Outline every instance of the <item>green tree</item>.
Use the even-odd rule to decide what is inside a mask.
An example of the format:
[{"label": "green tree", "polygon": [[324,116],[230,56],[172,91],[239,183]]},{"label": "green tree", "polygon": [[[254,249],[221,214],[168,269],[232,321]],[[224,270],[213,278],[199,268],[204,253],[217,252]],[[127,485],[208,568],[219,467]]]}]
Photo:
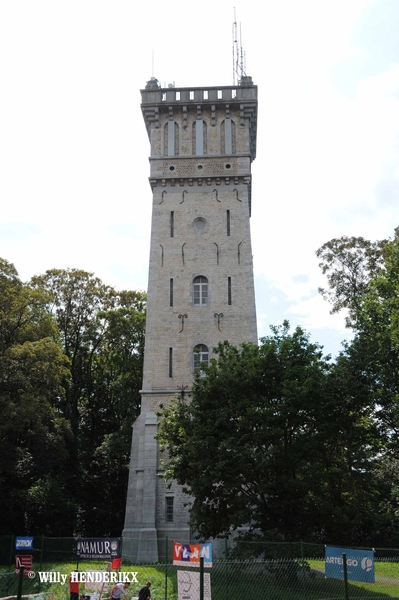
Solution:
[{"label": "green tree", "polygon": [[288,322],[279,327],[272,327],[272,335],[262,339],[259,347],[247,344],[238,349],[225,342],[217,348],[218,358],[195,379],[189,403],[178,398],[162,410],[158,439],[165,452],[165,479],[178,481],[192,497],[191,514],[193,527],[205,538],[226,535],[232,529],[249,523],[253,531],[283,536],[287,539],[327,539],[331,542],[346,539],[351,535],[344,529],[358,507],[358,500],[368,499],[367,507],[359,521],[359,531],[369,524],[370,511],[379,497],[371,501],[365,483],[369,484],[371,447],[376,446],[375,433],[370,427],[372,415],[367,396],[361,405],[360,394],[341,396],[344,369],[332,368],[318,345],[310,342],[306,333],[299,326],[290,334]]},{"label": "green tree", "polygon": [[399,238],[397,237],[386,246],[384,266],[377,275],[371,279],[367,292],[362,298],[356,313],[356,330],[358,343],[362,347],[368,371],[372,382],[375,401],[378,408],[378,418],[381,426],[385,431],[390,452],[399,458]]},{"label": "green tree", "polygon": [[375,512],[374,527],[375,537],[383,540],[384,544],[397,543],[399,529],[397,503],[399,484],[396,463],[399,457],[399,251],[399,228],[395,228],[394,239],[370,242],[361,238],[343,238],[329,242],[317,252],[324,259],[320,265],[327,274],[330,288],[329,296],[333,303],[333,312],[345,307],[349,309],[348,325],[354,332],[354,340],[345,348],[349,366],[343,379],[342,394],[347,389],[348,383],[356,382],[370,399],[370,406],[373,406],[373,427],[378,430],[379,446],[374,455],[374,475],[381,491],[380,502]]},{"label": "green tree", "polygon": [[8,533],[24,530],[34,533],[41,532],[55,534],[59,532],[57,521],[48,518],[46,503],[31,502],[32,496],[46,477],[57,483],[57,512],[72,521],[75,513],[74,499],[68,488],[66,465],[69,461],[70,429],[60,410],[65,394],[65,383],[69,377],[69,361],[63,354],[57,340],[57,328],[54,320],[47,310],[48,295],[42,290],[33,290],[20,281],[15,267],[1,258],[0,263],[0,412],[2,416],[0,423],[0,481],[2,492],[0,499],[1,533]]},{"label": "green tree", "polygon": [[123,526],[131,439],[131,425],[139,413],[144,341],[145,315],[145,294],[141,292],[127,291],[118,292],[103,283],[91,273],[76,269],[51,270],[31,281],[35,289],[45,289],[50,297],[48,308],[53,312],[60,331],[64,351],[71,361],[71,382],[62,409],[65,416],[71,421],[74,434],[74,445],[75,488],[79,491],[79,509],[78,532],[83,535],[119,534]]},{"label": "green tree", "polygon": [[347,323],[353,330],[355,334],[353,349],[361,360],[357,364],[363,377],[367,376],[369,386],[373,391],[373,401],[378,408],[376,416],[392,451],[396,451],[396,447],[399,440],[399,300],[399,228],[396,228],[394,239],[374,242],[367,241],[362,238],[342,238],[338,240],[332,240],[318,250],[317,255],[323,259],[320,265],[328,280],[330,291],[322,293],[333,302],[333,313],[344,307],[349,308],[350,318]]},{"label": "green tree", "polygon": [[319,266],[327,278],[328,288],[318,288],[324,299],[332,304],[332,313],[338,312],[344,308],[349,309],[348,325],[355,315],[361,299],[368,289],[370,279],[378,274],[384,263],[384,249],[389,241],[385,240],[371,242],[361,237],[351,237],[343,236],[339,238],[335,238],[326,243],[317,250],[316,255],[320,260]]},{"label": "green tree", "polygon": [[[131,446],[132,424],[139,414],[141,398],[139,392],[141,388],[144,346],[145,316],[145,295],[134,292],[122,292],[117,300],[120,307],[98,313],[97,318],[98,328],[104,333],[91,362],[91,393],[81,405],[81,414],[80,433],[85,441],[84,453],[90,467],[85,472],[82,494],[87,500],[81,514],[82,524],[86,530],[93,533],[101,531],[119,535],[123,526]],[[96,502],[94,508],[92,503],[93,489],[101,490],[101,502]]]}]

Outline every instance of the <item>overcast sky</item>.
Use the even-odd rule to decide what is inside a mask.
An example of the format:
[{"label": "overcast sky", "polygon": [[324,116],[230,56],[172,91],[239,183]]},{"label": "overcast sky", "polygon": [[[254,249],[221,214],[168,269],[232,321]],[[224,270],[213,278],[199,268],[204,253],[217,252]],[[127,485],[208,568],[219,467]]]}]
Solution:
[{"label": "overcast sky", "polygon": [[350,338],[342,316],[330,316],[329,307],[316,291],[324,282],[315,253],[324,242],[343,235],[362,236],[373,240],[392,236],[399,219],[399,0],[247,0],[241,4],[224,0],[193,2],[175,0],[141,3],[130,0],[0,0],[0,256],[13,263],[24,281],[51,268],[85,268],[116,289],[146,289],[147,283],[152,194],[149,184],[149,144],[140,109],[140,90],[153,74],[163,84],[175,83],[176,87],[226,85],[233,84],[232,29],[235,8],[246,56],[246,70],[258,86],[259,99],[257,157],[253,165],[252,212],[251,220],[259,335],[268,335],[270,325],[286,320],[303,327],[334,356],[339,351],[341,340]]}]

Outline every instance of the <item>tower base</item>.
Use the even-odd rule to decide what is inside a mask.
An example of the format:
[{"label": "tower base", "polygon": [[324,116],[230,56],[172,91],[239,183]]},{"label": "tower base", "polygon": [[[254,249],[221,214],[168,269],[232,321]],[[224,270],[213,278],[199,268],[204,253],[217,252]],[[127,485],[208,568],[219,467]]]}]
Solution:
[{"label": "tower base", "polygon": [[173,542],[176,541],[183,544],[193,543],[191,536],[190,528],[188,527],[179,527],[172,530],[159,530],[152,528],[125,529],[122,534],[123,539],[122,550],[122,555],[124,562],[136,564],[147,564],[159,562],[170,562],[173,558]]}]

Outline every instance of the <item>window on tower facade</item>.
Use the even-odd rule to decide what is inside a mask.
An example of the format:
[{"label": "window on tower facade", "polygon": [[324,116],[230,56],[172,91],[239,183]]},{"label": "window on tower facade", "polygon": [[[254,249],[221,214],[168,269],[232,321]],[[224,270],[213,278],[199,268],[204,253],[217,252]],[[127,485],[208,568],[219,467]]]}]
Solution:
[{"label": "window on tower facade", "polygon": [[174,497],[170,496],[171,497],[168,496],[164,499],[166,500],[165,505],[165,521],[168,523],[173,523],[174,519]]},{"label": "window on tower facade", "polygon": [[192,137],[192,153],[198,156],[207,154],[207,126],[206,122],[201,119],[198,119],[193,122]]},{"label": "window on tower facade", "polygon": [[209,350],[207,346],[203,344],[199,344],[194,348],[193,355],[193,361],[194,371],[198,371],[201,367],[201,363],[209,364]]},{"label": "window on tower facade", "polygon": [[194,277],[193,284],[193,291],[194,305],[199,306],[206,306],[208,303],[208,281],[206,277],[202,276]]},{"label": "window on tower facade", "polygon": [[179,128],[177,123],[172,120],[168,120],[164,127],[164,156],[177,156],[179,153]]},{"label": "window on tower facade", "polygon": [[229,118],[227,118],[222,121],[220,129],[221,150],[222,154],[230,155],[236,153],[236,136],[235,123]]},{"label": "window on tower facade", "polygon": [[168,369],[170,379],[172,376],[173,378],[173,348],[171,347],[169,348],[168,363]]}]

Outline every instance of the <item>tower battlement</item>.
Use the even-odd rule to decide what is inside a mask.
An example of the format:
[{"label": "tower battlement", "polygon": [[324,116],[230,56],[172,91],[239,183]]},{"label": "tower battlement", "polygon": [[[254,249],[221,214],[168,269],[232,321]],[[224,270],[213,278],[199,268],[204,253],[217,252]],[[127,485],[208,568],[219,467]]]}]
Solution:
[{"label": "tower battlement", "polygon": [[245,84],[247,85],[229,86],[191,87],[183,87],[179,88],[171,87],[164,88],[158,87],[154,88],[152,87],[141,90],[142,101],[142,105],[158,103],[185,103],[229,101],[230,102],[257,101],[257,86],[253,84]]}]

